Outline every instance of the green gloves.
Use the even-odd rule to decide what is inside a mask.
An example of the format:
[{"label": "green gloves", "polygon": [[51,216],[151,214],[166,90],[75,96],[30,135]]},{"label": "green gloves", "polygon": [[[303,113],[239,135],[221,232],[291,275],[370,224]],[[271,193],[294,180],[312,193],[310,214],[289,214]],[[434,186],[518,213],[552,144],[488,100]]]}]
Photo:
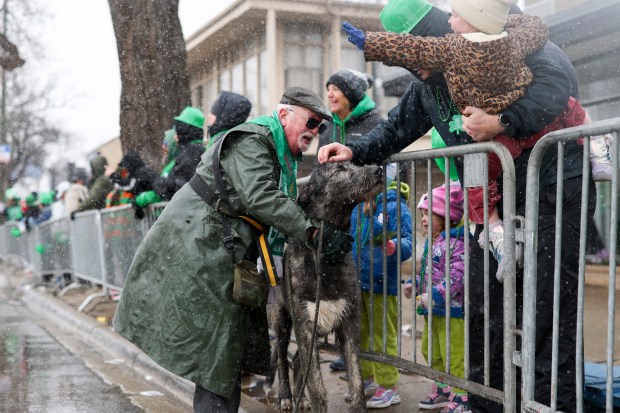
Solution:
[{"label": "green gloves", "polygon": [[144,207],[154,203],[161,202],[162,199],[156,192],[151,190],[138,194],[135,199],[135,204],[140,207]]}]

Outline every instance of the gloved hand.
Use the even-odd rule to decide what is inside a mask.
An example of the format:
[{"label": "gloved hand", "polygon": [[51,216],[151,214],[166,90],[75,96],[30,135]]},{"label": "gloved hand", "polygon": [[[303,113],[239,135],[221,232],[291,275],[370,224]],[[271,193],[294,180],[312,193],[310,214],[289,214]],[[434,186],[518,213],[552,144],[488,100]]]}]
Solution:
[{"label": "gloved hand", "polygon": [[136,196],[135,200],[135,204],[140,207],[144,207],[154,203],[162,201],[162,199],[155,191],[151,190],[151,191],[142,192]]},{"label": "gloved hand", "polygon": [[423,293],[423,294],[417,296],[416,299],[418,301],[418,305],[421,306],[425,307],[423,308],[428,308],[428,295],[427,293]]},{"label": "gloved hand", "polygon": [[134,217],[139,220],[143,219],[145,215],[144,209],[136,204],[135,199],[134,202],[133,201],[132,206],[134,210]]},{"label": "gloved hand", "polygon": [[[327,222],[324,222],[322,249],[322,254],[326,262],[331,265],[341,263],[349,252],[351,251],[353,238],[347,233],[340,230],[335,226]],[[320,238],[320,229],[318,229],[311,240],[312,247],[316,250],[318,249]]]},{"label": "gloved hand", "polygon": [[346,21],[342,23],[342,30],[348,34],[348,41],[354,45],[359,49],[363,51],[365,44],[365,35],[363,31],[356,28]]}]

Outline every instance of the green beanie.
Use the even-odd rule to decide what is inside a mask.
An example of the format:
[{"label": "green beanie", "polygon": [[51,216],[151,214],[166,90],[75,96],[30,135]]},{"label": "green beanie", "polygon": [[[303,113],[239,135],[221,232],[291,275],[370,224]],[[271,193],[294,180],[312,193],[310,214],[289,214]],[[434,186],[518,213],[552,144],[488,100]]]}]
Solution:
[{"label": "green beanie", "polygon": [[55,196],[55,192],[53,191],[47,191],[49,192],[44,192],[40,194],[40,198],[39,200],[41,204],[47,206],[51,205],[54,201]]},{"label": "green beanie", "polygon": [[32,194],[27,195],[25,199],[26,203],[28,206],[32,206],[37,205],[37,198],[34,194],[30,193]]},{"label": "green beanie", "polygon": [[[431,145],[432,149],[439,149],[447,147],[439,132],[435,128],[431,128]],[[454,181],[458,180],[458,176],[455,164],[454,159],[450,159],[450,179]],[[441,171],[441,172],[445,174],[445,163],[444,158],[436,158],[435,161]]]},{"label": "green beanie", "polygon": [[174,118],[174,119],[198,128],[202,129],[204,124],[204,117],[203,113],[199,109],[192,107],[188,106],[182,111],[180,115]]},{"label": "green beanie", "polygon": [[15,199],[19,199],[19,198],[16,191],[12,188],[8,188],[5,192],[5,198],[6,200]]},{"label": "green beanie", "polygon": [[432,9],[432,5],[425,0],[390,0],[383,9],[379,16],[385,30],[390,32],[399,33],[409,33],[424,17]]}]

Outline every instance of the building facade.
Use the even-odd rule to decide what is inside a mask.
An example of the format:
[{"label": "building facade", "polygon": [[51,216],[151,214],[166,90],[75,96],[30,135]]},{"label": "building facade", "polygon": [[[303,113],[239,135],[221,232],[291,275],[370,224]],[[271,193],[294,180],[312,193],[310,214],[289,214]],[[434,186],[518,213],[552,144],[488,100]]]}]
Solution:
[{"label": "building facade", "polygon": [[381,64],[366,63],[361,52],[348,42],[340,28],[342,21],[347,21],[365,30],[382,30],[378,16],[386,0],[365,1],[297,0],[239,0],[186,40],[193,104],[208,113],[210,107],[221,91],[230,91],[242,94],[249,98],[253,106],[251,116],[264,115],[273,110],[284,90],[290,86],[304,86],[325,97],[325,84],[331,73],[342,68],[351,68],[372,74],[377,81],[369,92],[383,113],[396,104],[396,98],[384,98],[381,79],[403,71],[399,68],[389,68]]}]

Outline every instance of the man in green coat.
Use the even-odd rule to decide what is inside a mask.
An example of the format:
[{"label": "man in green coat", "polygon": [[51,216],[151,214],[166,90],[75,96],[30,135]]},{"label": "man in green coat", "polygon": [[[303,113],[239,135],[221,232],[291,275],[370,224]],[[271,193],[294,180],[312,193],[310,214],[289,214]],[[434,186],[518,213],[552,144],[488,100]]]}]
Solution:
[{"label": "man in green coat", "polygon": [[89,195],[86,199],[81,202],[75,212],[80,212],[88,210],[105,208],[106,204],[105,200],[108,193],[113,190],[114,186],[110,179],[105,174],[106,169],[108,162],[104,156],[99,155],[90,161],[92,177],[88,185]]},{"label": "man in green coat", "polygon": [[[235,253],[228,252],[224,241],[220,200],[212,203],[217,210],[199,196],[191,182],[198,178],[215,192],[219,193],[212,167],[218,144],[205,152],[196,170],[196,176],[175,194],[139,247],[131,265],[114,319],[114,329],[137,346],[164,368],[195,383],[194,412],[237,412],[240,401],[240,371],[264,375],[268,370],[270,353],[265,305],[251,309],[232,300],[234,263],[244,259],[256,262],[257,254],[250,254],[257,237],[256,229],[236,215],[248,215],[269,228],[269,244],[274,244],[288,236],[304,241],[309,247],[316,248],[319,223],[306,219],[302,210],[295,202],[296,162],[323,128],[323,120],[331,120],[330,113],[316,94],[304,88],[288,88],[272,116],[263,116],[233,128],[223,138],[219,160],[228,198],[226,219],[230,224],[235,243]],[[323,247],[325,259],[340,259],[352,248],[348,236],[325,222]]]}]

